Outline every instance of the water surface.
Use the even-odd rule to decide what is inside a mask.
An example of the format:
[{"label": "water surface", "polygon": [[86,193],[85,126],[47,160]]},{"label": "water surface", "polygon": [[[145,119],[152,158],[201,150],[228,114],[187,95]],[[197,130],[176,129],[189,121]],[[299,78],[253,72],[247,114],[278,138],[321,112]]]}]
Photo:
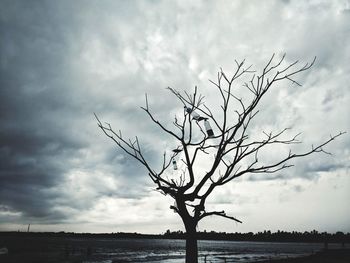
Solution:
[{"label": "water surface", "polygon": [[[36,262],[65,262],[106,263],[139,262],[158,263],[177,263],[184,262],[185,254],[185,240],[159,239],[135,239],[97,238],[43,237],[12,237],[2,241],[3,245],[5,242],[10,253],[5,257],[1,255],[0,262],[26,262],[25,259],[30,259]],[[198,240],[199,258],[199,262],[209,262],[213,263],[220,262],[237,262],[244,263],[272,259],[303,256],[317,252],[323,248],[323,244],[319,243],[304,243],[250,242],[226,241],[207,241]],[[329,248],[340,248],[341,244],[329,244]]]}]

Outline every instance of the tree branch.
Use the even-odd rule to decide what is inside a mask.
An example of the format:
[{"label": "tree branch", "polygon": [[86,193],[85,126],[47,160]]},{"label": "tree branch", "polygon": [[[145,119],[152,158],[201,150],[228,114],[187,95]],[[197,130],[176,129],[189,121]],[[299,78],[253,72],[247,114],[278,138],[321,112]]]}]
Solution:
[{"label": "tree branch", "polygon": [[227,214],[223,211],[214,211],[212,212],[206,212],[201,215],[199,219],[200,220],[208,216],[219,216],[233,220],[239,223],[241,223],[243,222],[234,217],[226,215]]}]

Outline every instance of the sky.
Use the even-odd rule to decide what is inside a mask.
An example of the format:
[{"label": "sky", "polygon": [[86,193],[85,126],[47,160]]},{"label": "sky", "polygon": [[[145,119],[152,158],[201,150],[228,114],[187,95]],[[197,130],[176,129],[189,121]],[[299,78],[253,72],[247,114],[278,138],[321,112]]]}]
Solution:
[{"label": "sky", "polygon": [[[0,0],[0,230],[25,231],[29,223],[33,231],[117,232],[163,233],[167,230],[183,230],[181,219],[168,207],[174,203],[172,199],[157,192],[143,167],[120,150],[97,126],[94,112],[130,137],[138,136],[147,158],[154,166],[161,159],[164,150],[170,151],[174,143],[154,125],[140,108],[145,103],[143,94],[147,93],[150,107],[157,118],[170,128],[175,114],[181,112],[183,106],[166,90],[167,86],[190,93],[196,85],[206,97],[209,104],[217,106],[217,92],[208,79],[215,79],[221,67],[228,75],[234,72],[236,60],[245,60],[257,71],[261,70],[274,52],[278,58],[286,52],[286,64],[299,59],[301,65],[317,57],[315,66],[297,77],[302,87],[285,82],[275,86],[261,103],[259,115],[251,127],[251,132],[257,134],[265,130],[276,131],[284,127],[291,127],[294,133],[301,132],[302,143],[294,151],[305,151],[341,131],[348,132],[324,148],[333,155],[316,154],[291,162],[296,166],[275,174],[242,177],[213,192],[208,204],[211,208],[225,211],[244,222],[239,224],[224,218],[211,217],[200,222],[198,229],[231,232],[255,232],[264,230],[350,232],[350,169],[350,124],[348,117],[350,110],[350,1],[204,1],[199,0],[189,1],[110,1],[106,0],[50,1]],[[266,161],[282,154],[282,150],[268,152]]]}]

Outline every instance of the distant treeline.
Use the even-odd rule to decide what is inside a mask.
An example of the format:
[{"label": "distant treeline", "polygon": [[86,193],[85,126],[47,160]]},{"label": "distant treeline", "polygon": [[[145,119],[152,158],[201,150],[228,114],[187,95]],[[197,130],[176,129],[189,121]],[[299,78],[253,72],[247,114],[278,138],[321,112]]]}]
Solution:
[{"label": "distant treeline", "polygon": [[[231,233],[210,231],[210,232],[205,231],[197,233],[199,240],[219,240],[242,241],[251,241],[274,242],[307,242],[350,243],[350,233],[337,232],[335,233],[319,232],[315,230],[308,232],[297,232],[295,231],[291,232],[281,231],[274,232],[268,231],[253,233],[254,232],[242,233]],[[186,239],[186,233],[179,231],[172,231],[168,230],[163,234],[158,235],[152,234],[126,233],[122,232],[112,233],[87,233],[61,232],[0,232],[0,236],[8,236],[19,237],[23,236],[48,237],[64,237],[87,238],[137,238],[160,239]]]},{"label": "distant treeline", "polygon": [[[231,233],[210,231],[198,232],[198,239],[205,240],[221,240],[244,241],[251,241],[274,242],[313,242],[346,243],[350,243],[350,233],[337,232],[333,234],[332,233],[322,232],[322,233],[315,230],[308,232],[295,232],[297,231],[290,232],[282,231],[272,232],[269,230],[265,231],[256,233],[251,232],[245,233]],[[184,238],[186,234],[181,231],[173,232],[167,230],[164,235],[164,236],[168,238],[175,239]]]}]

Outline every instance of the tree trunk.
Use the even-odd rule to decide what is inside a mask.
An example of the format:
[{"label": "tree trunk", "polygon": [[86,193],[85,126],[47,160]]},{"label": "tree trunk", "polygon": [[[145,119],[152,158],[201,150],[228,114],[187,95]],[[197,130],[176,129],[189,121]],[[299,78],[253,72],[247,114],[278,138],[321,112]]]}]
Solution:
[{"label": "tree trunk", "polygon": [[197,241],[196,224],[193,222],[189,222],[185,224],[186,230],[186,263],[198,263],[198,252]]}]

